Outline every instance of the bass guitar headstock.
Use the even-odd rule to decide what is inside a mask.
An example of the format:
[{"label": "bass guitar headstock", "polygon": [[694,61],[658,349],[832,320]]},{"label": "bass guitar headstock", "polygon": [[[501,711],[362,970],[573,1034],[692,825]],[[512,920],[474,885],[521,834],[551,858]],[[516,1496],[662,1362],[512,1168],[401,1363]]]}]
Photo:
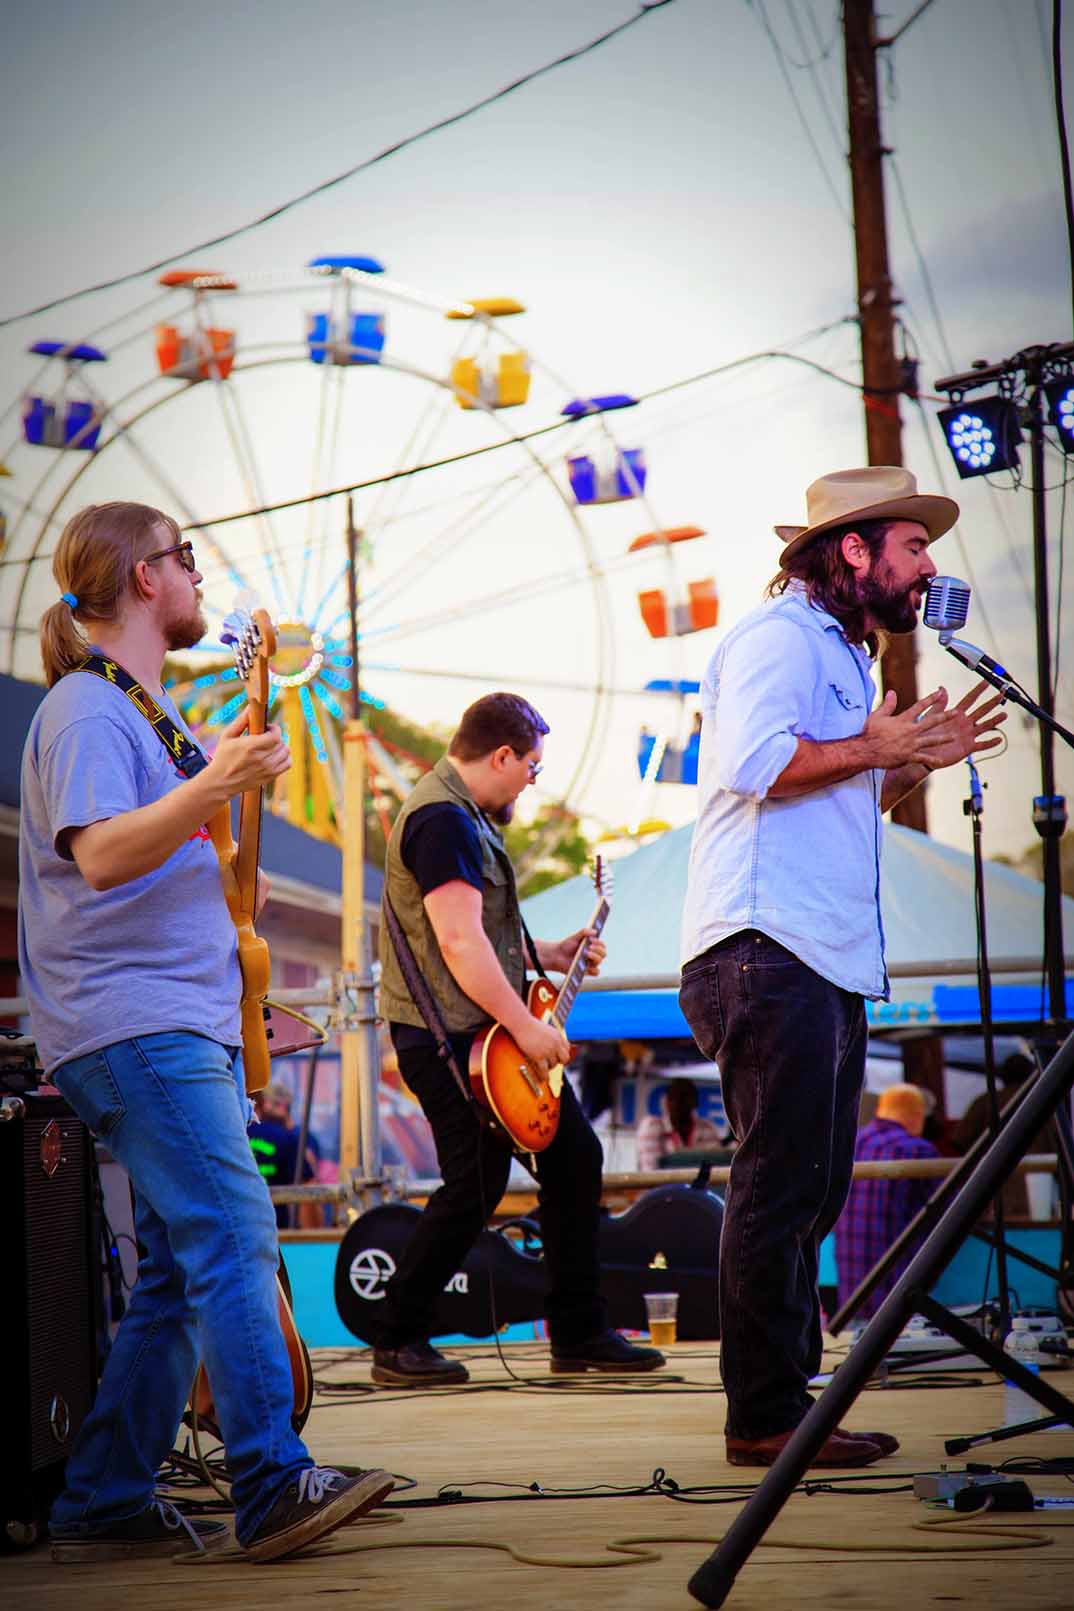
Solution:
[{"label": "bass guitar headstock", "polygon": [[596,892],[606,903],[610,907],[614,890],[614,867],[599,854],[595,857],[591,875]]},{"label": "bass guitar headstock", "polygon": [[238,601],[224,621],[220,636],[221,642],[230,646],[238,673],[246,685],[247,698],[251,709],[251,731],[264,730],[270,690],[269,662],[276,653],[276,635],[269,613],[260,607],[252,610]]}]

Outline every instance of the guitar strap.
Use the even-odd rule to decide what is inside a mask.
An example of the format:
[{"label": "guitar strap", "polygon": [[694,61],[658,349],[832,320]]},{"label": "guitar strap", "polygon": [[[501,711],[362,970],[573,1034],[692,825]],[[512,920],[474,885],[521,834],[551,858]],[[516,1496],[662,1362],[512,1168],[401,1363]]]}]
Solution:
[{"label": "guitar strap", "polygon": [[386,927],[408,989],[436,1043],[438,1055],[448,1068],[464,1099],[471,1108],[479,1124],[510,1146],[513,1153],[536,1178],[535,1166],[528,1162],[530,1155],[520,1151],[492,1114],[488,1112],[475,1100],[472,1090],[460,1071],[440,1009],[422,974],[404,931],[385,889],[382,893],[382,904]]},{"label": "guitar strap", "polygon": [[92,654],[71,671],[91,673],[119,688],[151,726],[181,774],[188,779],[198,775],[208,764],[208,759],[194,743],[179,729],[159,704],[118,662]]},{"label": "guitar strap", "polygon": [[382,894],[382,900],[386,927],[409,992],[436,1043],[438,1056],[447,1066],[465,1100],[477,1108],[471,1089],[462,1075],[450,1043],[450,1038],[439,1007],[421,972],[406,935],[385,889]]}]

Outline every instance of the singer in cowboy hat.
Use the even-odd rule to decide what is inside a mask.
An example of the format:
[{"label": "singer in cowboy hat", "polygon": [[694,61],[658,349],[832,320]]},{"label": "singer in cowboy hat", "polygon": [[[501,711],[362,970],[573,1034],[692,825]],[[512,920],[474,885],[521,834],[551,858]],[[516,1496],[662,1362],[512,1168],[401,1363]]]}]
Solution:
[{"label": "singer in cowboy hat", "polygon": [[[817,1252],[848,1196],[866,1048],[865,999],[888,998],[880,888],[881,814],[938,769],[1000,744],[998,698],[982,698],[983,682],[952,707],[941,687],[899,712],[891,692],[875,707],[874,665],[888,636],[913,631],[934,566],[930,546],[954,525],[959,507],[947,497],[919,494],[914,477],[901,467],[871,467],[825,474],[806,490],[806,524],[776,527],[783,551],[764,603],[733,628],[716,651],[702,684],[699,798],[684,917],[680,1003],[702,1053],[720,1065],[726,1110],[737,1141],[722,1232],[720,1267],[721,1372],[727,1395],[726,1453],[734,1465],[771,1465],[812,1403],[806,1386],[822,1361]],[[816,1465],[863,1466],[898,1447],[890,1434],[839,1429],[819,1451]]]}]

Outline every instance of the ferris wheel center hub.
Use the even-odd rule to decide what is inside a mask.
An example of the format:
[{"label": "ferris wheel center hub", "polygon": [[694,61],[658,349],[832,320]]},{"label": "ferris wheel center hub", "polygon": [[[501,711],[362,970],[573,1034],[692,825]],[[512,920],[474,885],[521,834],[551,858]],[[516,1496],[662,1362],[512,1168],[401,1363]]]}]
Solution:
[{"label": "ferris wheel center hub", "polygon": [[274,683],[283,688],[303,686],[311,682],[323,666],[325,657],[325,643],[322,634],[300,621],[281,621],[276,626],[277,650],[270,663],[270,675]]}]

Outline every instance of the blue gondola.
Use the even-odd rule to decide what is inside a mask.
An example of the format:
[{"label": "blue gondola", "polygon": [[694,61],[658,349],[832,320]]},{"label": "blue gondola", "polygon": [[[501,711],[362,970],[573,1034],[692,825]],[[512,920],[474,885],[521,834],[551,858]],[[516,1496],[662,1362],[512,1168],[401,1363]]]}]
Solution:
[{"label": "blue gondola", "polygon": [[[106,353],[86,343],[71,344],[60,341],[41,340],[32,344],[29,351],[40,356],[62,360],[64,378],[53,394],[26,394],[23,399],[22,415],[23,435],[28,444],[57,448],[71,448],[92,452],[97,446],[103,416],[94,400],[78,396],[78,372],[85,363],[106,361]],[[76,395],[67,395],[71,389]]]},{"label": "blue gondola", "polygon": [[580,418],[615,410],[636,406],[639,400],[628,394],[597,394],[589,398],[574,398],[561,409],[561,416],[572,418]]},{"label": "blue gondola", "polygon": [[356,313],[340,318],[324,312],[307,315],[306,339],[310,358],[316,364],[375,364],[380,362],[385,342],[386,322],[384,314]]},{"label": "blue gondola", "polygon": [[378,260],[370,256],[342,254],[344,255],[325,255],[317,257],[310,261],[309,268],[325,270],[337,274],[348,268],[370,274],[379,274],[384,272],[384,265]]},{"label": "blue gondola", "polygon": [[[684,747],[668,743],[661,758],[655,781],[662,783],[697,784],[700,741],[700,731],[695,731],[689,737]],[[639,736],[638,749],[638,766],[639,774],[644,780],[658,737],[644,728]]]},{"label": "blue gondola", "polygon": [[[382,313],[352,312],[350,302],[353,286],[347,279],[339,278],[332,295],[333,310],[307,315],[306,340],[311,361],[318,364],[375,364],[380,362],[385,343],[386,321]],[[372,275],[385,272],[383,264],[373,257],[355,254],[320,255],[309,262],[308,268],[341,277],[342,271],[349,269]]]},{"label": "blue gondola", "polygon": [[576,502],[581,505],[601,504],[635,498],[644,490],[647,473],[643,449],[616,450],[611,457],[603,460],[586,455],[568,457],[567,462],[569,480]]}]

